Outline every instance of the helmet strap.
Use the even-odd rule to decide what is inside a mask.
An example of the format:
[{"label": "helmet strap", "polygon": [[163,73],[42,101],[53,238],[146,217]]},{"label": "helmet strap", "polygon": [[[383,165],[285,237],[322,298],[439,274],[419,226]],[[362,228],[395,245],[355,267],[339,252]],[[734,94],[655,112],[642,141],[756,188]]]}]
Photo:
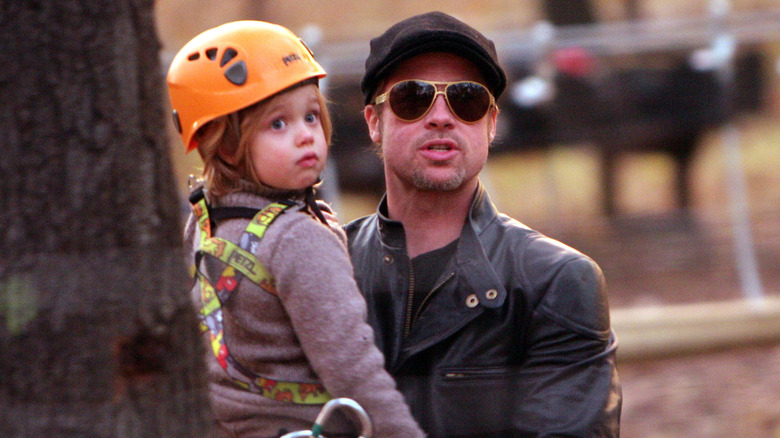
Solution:
[{"label": "helmet strap", "polygon": [[323,214],[316,201],[314,190],[314,186],[308,186],[305,191],[305,201],[307,205],[312,212],[323,224],[328,225],[328,223]]}]

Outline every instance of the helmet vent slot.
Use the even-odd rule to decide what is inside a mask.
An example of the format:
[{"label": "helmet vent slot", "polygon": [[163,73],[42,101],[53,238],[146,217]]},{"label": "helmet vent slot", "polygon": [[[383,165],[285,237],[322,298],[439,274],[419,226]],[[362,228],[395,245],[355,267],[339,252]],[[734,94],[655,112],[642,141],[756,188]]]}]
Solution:
[{"label": "helmet vent slot", "polygon": [[190,54],[187,59],[190,61],[194,61],[200,58],[200,54],[199,52],[195,52],[195,53]]},{"label": "helmet vent slot", "polygon": [[220,67],[225,66],[227,63],[238,55],[238,53],[235,49],[231,48],[227,48],[223,54],[223,55],[220,62]]},{"label": "helmet vent slot", "polygon": [[227,79],[232,83],[236,85],[242,85],[246,82],[248,70],[244,60],[241,60],[228,67],[224,74]]},{"label": "helmet vent slot", "polygon": [[208,58],[209,59],[213,61],[216,60],[217,54],[217,48],[210,48],[205,51],[205,53]]}]

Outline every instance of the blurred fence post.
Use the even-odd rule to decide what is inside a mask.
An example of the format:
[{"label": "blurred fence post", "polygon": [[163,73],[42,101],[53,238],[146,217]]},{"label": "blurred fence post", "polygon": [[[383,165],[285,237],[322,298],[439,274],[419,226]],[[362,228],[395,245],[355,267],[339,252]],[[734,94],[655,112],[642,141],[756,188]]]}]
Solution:
[{"label": "blurred fence post", "polygon": [[728,120],[721,133],[721,138],[727,175],[727,188],[731,205],[731,213],[736,263],[741,287],[746,299],[759,300],[764,297],[751,234],[746,185],[740,146],[740,135],[733,110],[734,76],[734,68],[733,64],[736,39],[726,31],[726,19],[730,9],[730,0],[710,0],[710,12],[713,18],[713,36],[712,47],[708,50],[709,60],[703,64],[709,64],[716,69],[723,93],[723,105],[726,110]]}]

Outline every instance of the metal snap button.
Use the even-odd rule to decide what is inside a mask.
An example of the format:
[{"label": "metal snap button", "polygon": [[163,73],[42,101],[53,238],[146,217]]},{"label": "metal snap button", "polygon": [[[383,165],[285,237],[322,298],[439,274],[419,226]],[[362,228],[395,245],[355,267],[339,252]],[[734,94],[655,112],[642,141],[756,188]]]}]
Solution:
[{"label": "metal snap button", "polygon": [[466,299],[466,303],[467,307],[472,308],[476,307],[477,306],[479,302],[477,296],[474,294],[470,294]]},{"label": "metal snap button", "polygon": [[485,295],[488,300],[493,300],[498,297],[498,293],[495,289],[491,289],[487,291]]},{"label": "metal snap button", "polygon": [[390,255],[385,255],[383,258],[383,262],[388,265],[392,264],[394,260],[392,256]]}]

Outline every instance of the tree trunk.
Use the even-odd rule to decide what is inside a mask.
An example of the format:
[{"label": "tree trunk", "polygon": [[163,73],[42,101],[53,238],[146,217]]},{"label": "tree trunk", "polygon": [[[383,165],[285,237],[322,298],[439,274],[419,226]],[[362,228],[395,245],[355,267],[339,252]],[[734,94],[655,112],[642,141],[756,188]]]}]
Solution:
[{"label": "tree trunk", "polygon": [[181,217],[167,147],[163,87],[152,0],[0,0],[0,436],[121,437],[209,436],[209,410],[195,313],[189,300],[181,240]]}]

